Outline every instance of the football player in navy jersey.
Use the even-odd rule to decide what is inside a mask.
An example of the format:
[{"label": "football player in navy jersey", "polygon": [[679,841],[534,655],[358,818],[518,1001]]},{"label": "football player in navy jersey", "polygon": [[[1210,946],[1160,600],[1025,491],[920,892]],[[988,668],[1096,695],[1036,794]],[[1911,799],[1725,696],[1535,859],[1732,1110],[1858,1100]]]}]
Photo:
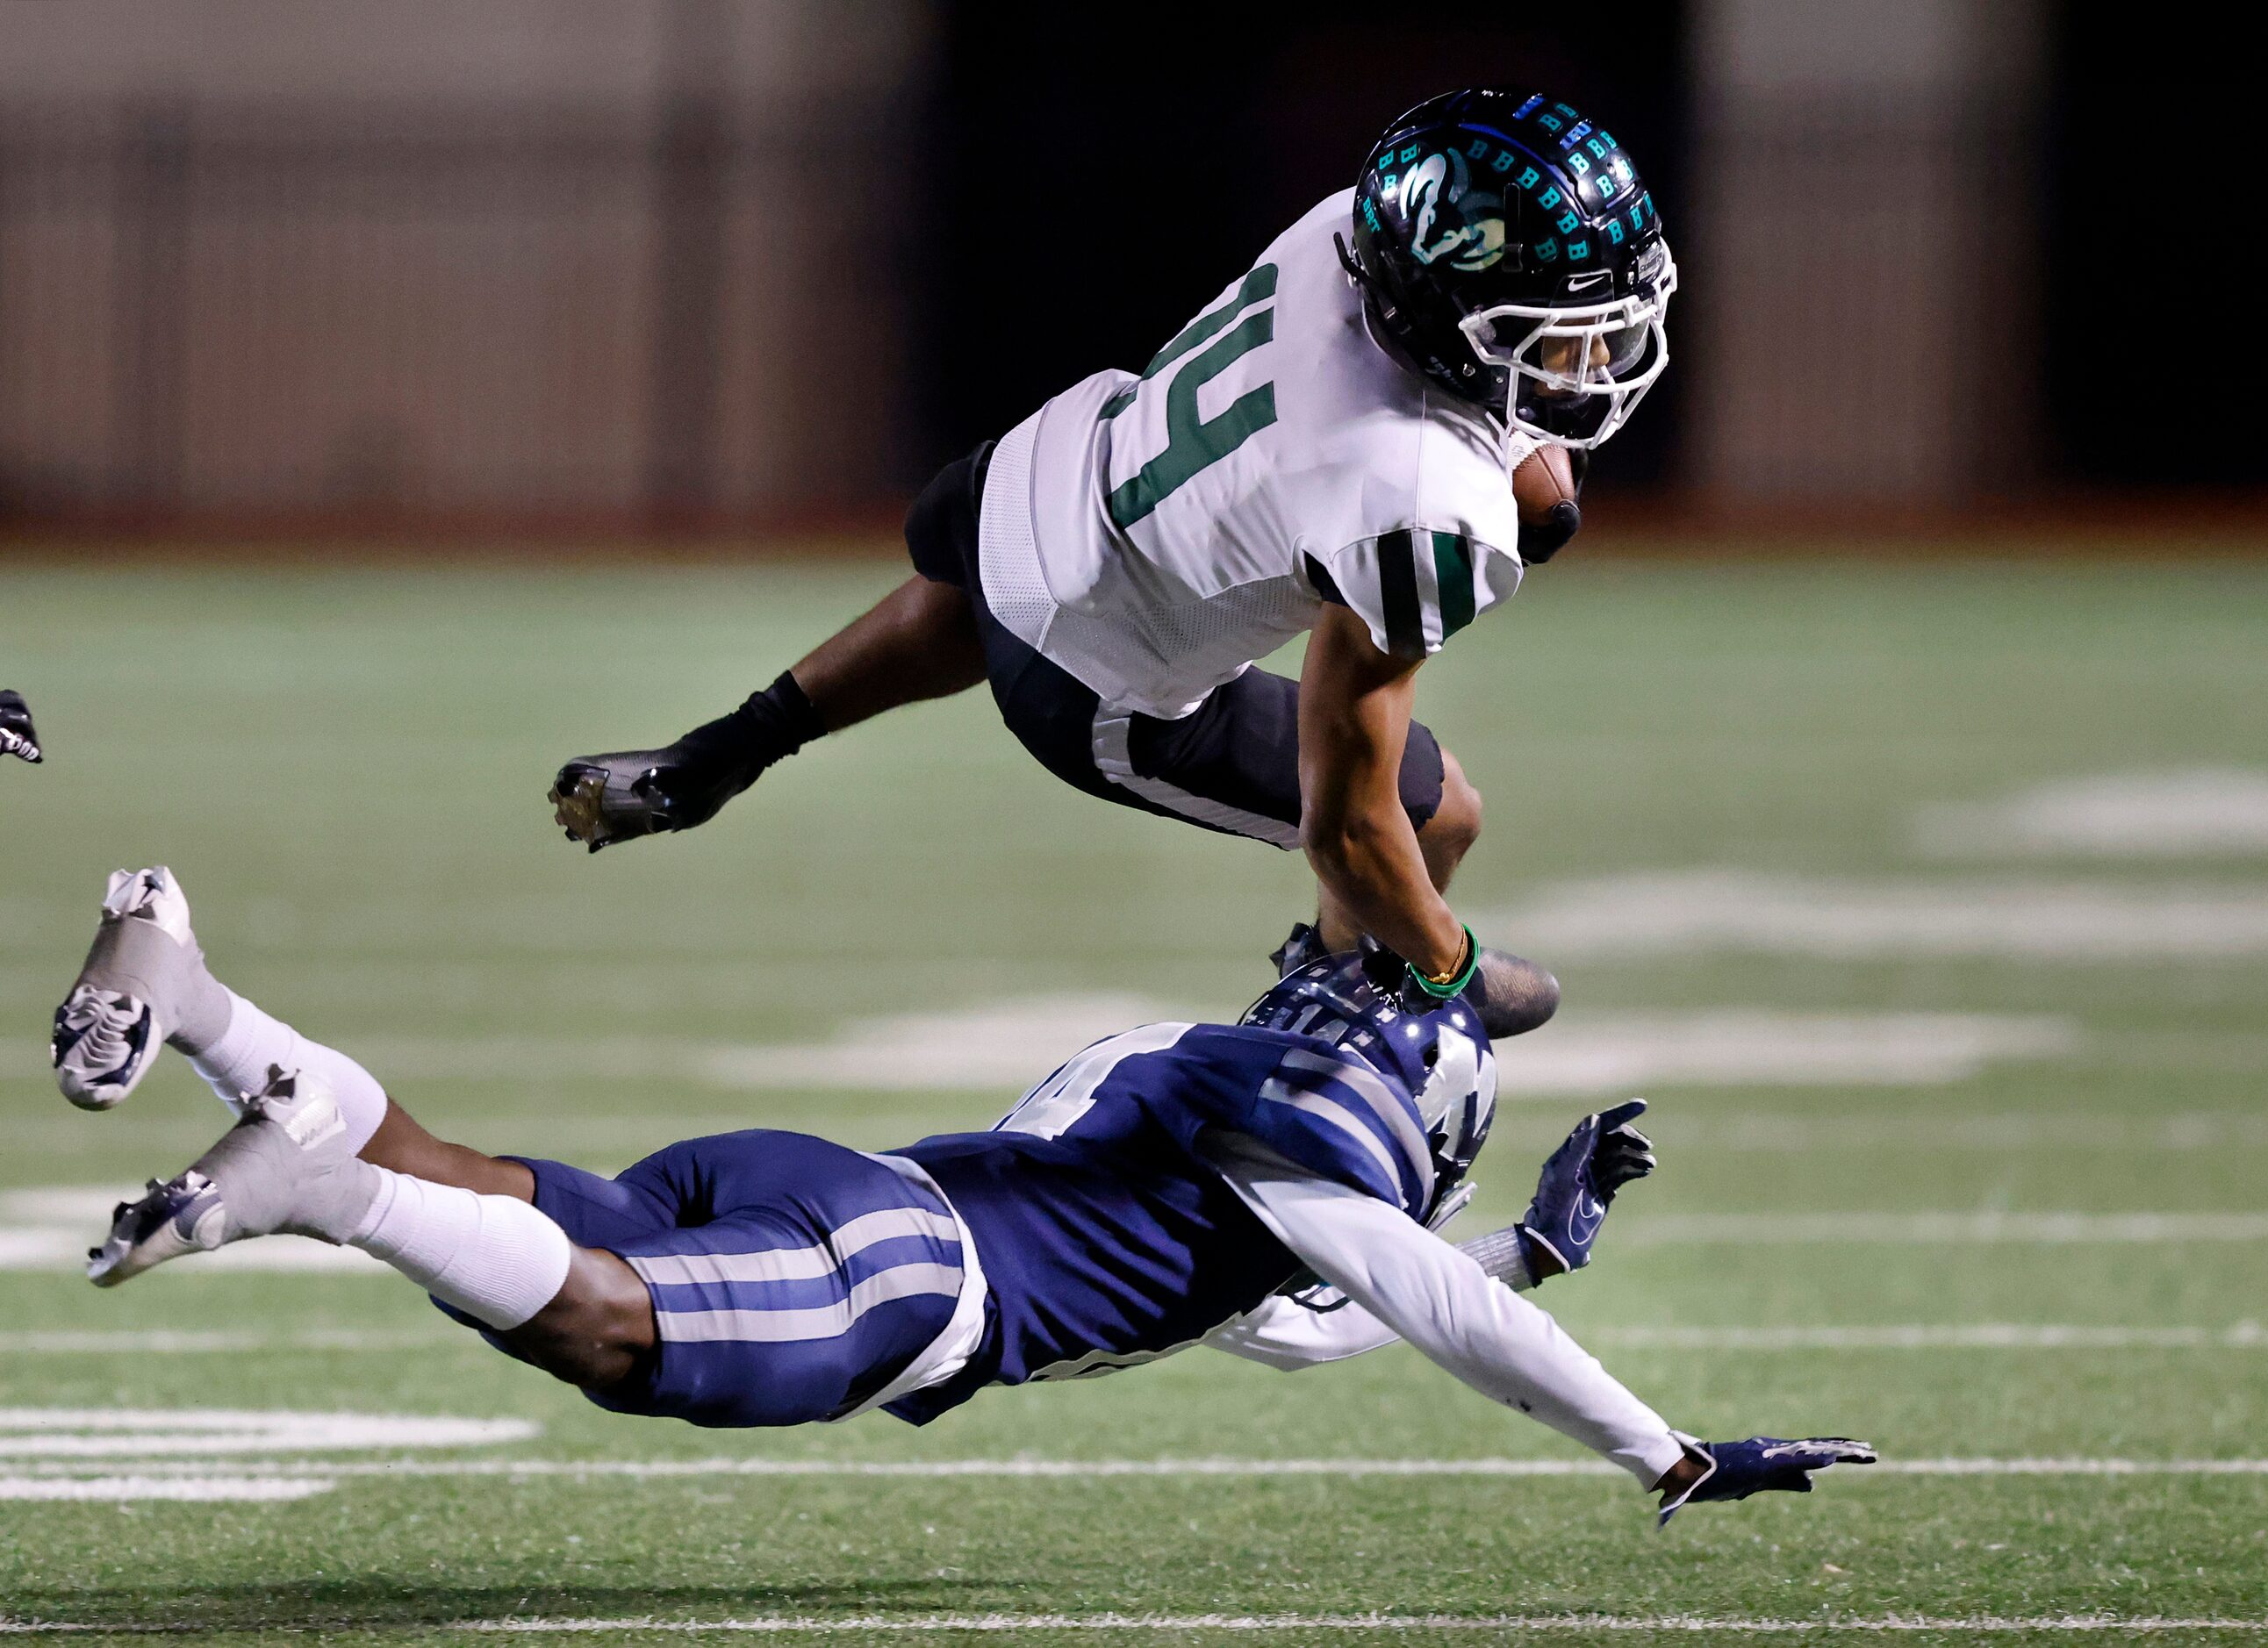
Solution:
[{"label": "football player in navy jersey", "polygon": [[846,1418],[877,1408],[922,1424],[990,1385],[1097,1375],[1203,1344],[1285,1368],[1337,1359],[1401,1337],[1471,1387],[1598,1451],[1676,1507],[1768,1489],[1808,1490],[1810,1471],[1874,1458],[1866,1445],[1833,1438],[1705,1444],[1673,1429],[1521,1295],[1543,1279],[1585,1265],[1615,1190],[1654,1166],[1634,1102],[1586,1119],[1550,1161],[1524,1220],[1459,1248],[1435,1232],[1457,1207],[1495,1109],[1496,1064],[1477,1015],[1462,1000],[1406,1012],[1392,962],[1350,953],[1296,968],[1234,1025],[1142,1025],[1086,1048],[1031,1090],[996,1127],[868,1154],[804,1135],[757,1129],[676,1143],[611,1179],[547,1159],[489,1156],[427,1133],[353,1059],[305,1038],[216,982],[202,959],[180,887],[163,868],[116,875],[74,1002],[99,997],[111,1012],[91,1028],[57,1020],[81,1102],[117,1103],[166,1043],[181,1049],[239,1119],[194,1166],[119,1210],[89,1276],[108,1286],[173,1257],[281,1232],[357,1247],[391,1264],[498,1348],[578,1386],[602,1407],[717,1426],[777,1426]]}]

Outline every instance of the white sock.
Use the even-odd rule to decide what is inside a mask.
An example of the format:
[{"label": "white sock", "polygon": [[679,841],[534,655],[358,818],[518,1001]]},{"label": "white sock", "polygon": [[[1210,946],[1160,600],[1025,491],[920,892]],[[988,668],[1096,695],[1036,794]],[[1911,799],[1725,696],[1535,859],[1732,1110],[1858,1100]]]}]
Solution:
[{"label": "white sock", "polygon": [[526,1202],[436,1183],[379,1167],[381,1188],[348,1243],[380,1258],[437,1298],[499,1331],[521,1326],[558,1295],[568,1274],[572,1247],[560,1225]]},{"label": "white sock", "polygon": [[358,1153],[383,1122],[387,1103],[385,1090],[367,1070],[342,1052],[307,1040],[234,991],[226,991],[232,1009],[225,1030],[206,1048],[190,1052],[191,1064],[233,1113],[240,1112],[243,1099],[265,1088],[271,1067],[314,1072],[328,1083],[335,1094],[353,1151]]}]

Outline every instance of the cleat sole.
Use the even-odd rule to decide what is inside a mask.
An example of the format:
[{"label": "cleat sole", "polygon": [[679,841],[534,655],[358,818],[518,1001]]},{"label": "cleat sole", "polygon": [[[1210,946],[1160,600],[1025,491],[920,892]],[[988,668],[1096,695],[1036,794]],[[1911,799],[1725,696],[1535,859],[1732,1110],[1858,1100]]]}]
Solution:
[{"label": "cleat sole", "polygon": [[149,1004],[131,995],[80,984],[55,1012],[50,1053],[59,1088],[68,1100],[80,1108],[97,1112],[114,1107],[134,1091],[164,1045],[164,1035]]}]

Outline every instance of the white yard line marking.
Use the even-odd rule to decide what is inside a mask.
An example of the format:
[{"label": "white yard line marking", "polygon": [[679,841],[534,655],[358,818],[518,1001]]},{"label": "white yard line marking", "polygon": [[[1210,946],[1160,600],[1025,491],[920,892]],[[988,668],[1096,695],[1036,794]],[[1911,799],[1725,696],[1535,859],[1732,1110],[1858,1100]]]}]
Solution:
[{"label": "white yard line marking", "polygon": [[[228,1474],[285,1480],[360,1478],[623,1478],[784,1477],[904,1479],[1042,1479],[1285,1477],[1551,1478],[1626,1476],[1626,1472],[1602,1460],[1484,1458],[1462,1459],[1273,1459],[839,1460],[761,1459],[627,1460],[470,1459],[328,1461],[232,1460]],[[1896,1459],[1837,1474],[1838,1482],[1863,1475],[2075,1477],[2268,1475],[2268,1459],[1983,1458]],[[153,1460],[105,1460],[102,1469],[187,1477],[213,1475],[213,1468]],[[85,1474],[87,1467],[32,1464],[21,1468],[24,1475],[65,1477]]]},{"label": "white yard line marking", "polygon": [[[17,1188],[0,1193],[0,1270],[83,1271],[90,1246],[108,1229],[116,1203],[135,1192],[124,1187],[96,1185]],[[357,1249],[297,1236],[277,1236],[235,1244],[195,1258],[200,1269],[379,1276],[394,1275],[387,1266]]]},{"label": "white yard line marking", "polygon": [[[2128,1616],[2108,1614],[2014,1615],[1866,1615],[1793,1619],[1754,1616],[1574,1615],[990,1614],[731,1616],[706,1619],[630,1617],[514,1617],[456,1620],[439,1629],[472,1633],[562,1635],[621,1633],[810,1635],[925,1633],[1016,1633],[1027,1631],[1307,1633],[1480,1632],[1497,1634],[1580,1632],[1681,1632],[1767,1635],[1914,1634],[2006,1635],[2045,1631],[2149,1635],[2206,1631],[2268,1633],[2268,1620],[2219,1616]],[[197,1635],[242,1629],[222,1622],[194,1621],[110,1625],[84,1622],[0,1619],[0,1635],[66,1634]]]},{"label": "white yard line marking", "polygon": [[1925,1324],[1826,1327],[1632,1327],[1594,1328],[1582,1335],[1586,1343],[1626,1350],[1859,1350],[2165,1349],[2268,1350],[2268,1328],[2258,1322],[2246,1321],[2219,1328],[2184,1326],[2144,1327],[2018,1323]]},{"label": "white yard line marking", "polygon": [[312,1329],[280,1334],[189,1330],[34,1330],[14,1334],[0,1333],[0,1354],[268,1354],[297,1351],[357,1352],[430,1349],[454,1343],[477,1347],[481,1342],[461,1328],[396,1330]]},{"label": "white yard line marking", "polygon": [[1971,1078],[1996,1062],[2070,1056],[2083,1045],[2077,1026],[2061,1019],[1955,1013],[1799,1013],[1756,1010],[1643,1014],[1593,1014],[1577,1008],[1538,1033],[1498,1048],[1504,1096],[1519,1099],[1618,1094],[1664,1086],[1946,1085]]},{"label": "white yard line marking", "polygon": [[2137,887],[2084,881],[2015,880],[1861,880],[1787,876],[1730,868],[1705,868],[1607,878],[1557,886],[1530,903],[1475,916],[1480,931],[1517,933],[1529,953],[1549,957],[1600,957],[1750,953],[1845,960],[1911,956],[1998,957],[2043,962],[2213,960],[2268,954],[2268,892],[2256,882]]},{"label": "white yard line marking", "polygon": [[[823,1040],[790,1043],[644,1043],[616,1040],[370,1039],[349,1049],[384,1079],[527,1083],[575,1078],[665,1082],[724,1092],[991,1093],[966,1117],[971,1126],[987,1123],[1051,1067],[1094,1041],[1140,1023],[1192,1015],[1141,997],[1071,996],[1011,998],[953,1010],[850,1019]],[[1646,1085],[1946,1085],[1968,1079],[1993,1062],[2069,1056],[2082,1045],[2077,1026],[2063,1018],[1965,1013],[1811,1013],[1722,1010],[1690,1013],[1572,1014],[1500,1051],[1506,1098],[1586,1097]],[[617,1117],[565,1121],[564,1140],[584,1134],[609,1143],[663,1143],[658,1131]],[[28,1064],[0,1074],[33,1075]]]},{"label": "white yard line marking", "polygon": [[329,1490],[335,1484],[327,1479],[312,1477],[186,1475],[166,1476],[142,1475],[75,1477],[0,1474],[0,1501],[124,1501],[266,1502],[298,1500]]},{"label": "white yard line marking", "polygon": [[1810,1244],[1905,1245],[1910,1244],[2010,1245],[2228,1243],[2268,1240],[2268,1212],[1927,1212],[1908,1213],[1851,1211],[1812,1214],[1750,1213],[1660,1215],[1621,1225],[1618,1239],[1629,1245],[1698,1244],[1755,1245]]},{"label": "white yard line marking", "polygon": [[0,1408],[0,1460],[90,1459],[146,1460],[166,1457],[482,1446],[526,1440],[540,1433],[540,1426],[527,1420],[186,1408],[143,1409],[112,1409]]},{"label": "white yard line marking", "polygon": [[[1918,1117],[1903,1107],[1877,1114],[1812,1114],[1797,1111],[1734,1111],[1683,1106],[1658,1131],[1680,1153],[1700,1150],[1776,1154],[1868,1149],[1910,1152],[1961,1150],[2000,1154],[2040,1147],[2061,1152],[2192,1153],[2268,1147],[2268,1114],[2257,1110],[2179,1111],[2154,1115],[2072,1115],[2045,1111],[1990,1111]],[[2235,1066],[2245,1070],[2268,1066],[2268,1036],[2242,1046]],[[2123,1040],[2108,1052],[2122,1056],[2133,1050],[2132,1040]]]},{"label": "white yard line marking", "polygon": [[2104,858],[2160,858],[2252,854],[2268,851],[2268,772],[2239,769],[2203,769],[2185,771],[2100,775],[2044,784],[1998,802],[1938,805],[1921,809],[1915,820],[1915,839],[1923,850],[1945,857],[2067,856]]}]

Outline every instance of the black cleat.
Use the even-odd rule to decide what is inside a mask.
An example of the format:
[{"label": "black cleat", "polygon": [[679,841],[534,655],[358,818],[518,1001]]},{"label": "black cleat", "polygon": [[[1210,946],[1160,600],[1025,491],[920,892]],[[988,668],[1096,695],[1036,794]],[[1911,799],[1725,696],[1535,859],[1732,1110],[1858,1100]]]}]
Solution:
[{"label": "black cleat", "polygon": [[1300,922],[1294,925],[1285,941],[1270,954],[1269,960],[1277,969],[1279,980],[1314,962],[1324,959],[1329,954],[1321,939],[1318,929],[1313,924]]}]

